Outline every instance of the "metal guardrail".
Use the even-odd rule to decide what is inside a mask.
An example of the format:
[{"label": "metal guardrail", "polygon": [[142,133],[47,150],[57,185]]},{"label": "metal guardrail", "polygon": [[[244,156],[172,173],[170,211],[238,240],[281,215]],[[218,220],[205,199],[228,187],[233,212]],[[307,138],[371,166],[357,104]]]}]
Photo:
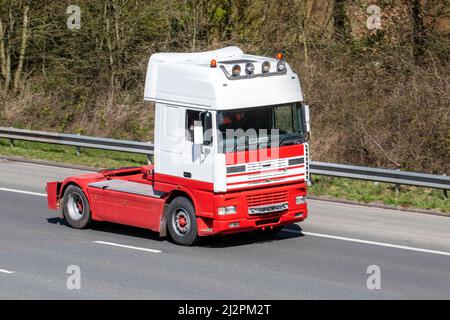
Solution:
[{"label": "metal guardrail", "polygon": [[311,162],[310,169],[313,174],[364,180],[389,183],[401,185],[408,185],[433,188],[446,190],[450,190],[450,176],[440,175],[436,175],[420,173],[404,171],[384,169],[364,167],[331,163],[317,162]]},{"label": "metal guardrail", "polygon": [[[400,185],[408,185],[440,189],[444,190],[445,194],[450,190],[450,176],[419,173],[394,170],[373,168],[339,164],[319,162],[312,161],[310,165],[310,170],[311,174],[355,179],[389,183]],[[69,134],[62,134],[0,127],[0,138],[9,139],[13,145],[15,140],[22,140],[72,146],[77,147],[78,153],[81,147],[109,150],[142,154],[146,154],[150,160],[154,152],[154,145],[150,143],[111,139]]]},{"label": "metal guardrail", "polygon": [[0,138],[10,139],[12,145],[14,144],[14,140],[20,140],[38,142],[53,144],[72,146],[76,147],[78,153],[82,147],[106,150],[152,155],[154,151],[154,147],[152,143],[139,142],[133,141],[112,139],[71,134],[63,134],[39,131],[26,130],[20,129],[0,127]]}]

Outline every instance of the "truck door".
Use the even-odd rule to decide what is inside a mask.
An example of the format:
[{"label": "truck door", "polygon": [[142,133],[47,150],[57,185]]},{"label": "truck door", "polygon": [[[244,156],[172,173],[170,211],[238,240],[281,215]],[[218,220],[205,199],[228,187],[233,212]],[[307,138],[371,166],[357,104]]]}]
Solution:
[{"label": "truck door", "polygon": [[193,134],[195,121],[199,121],[201,113],[206,111],[200,109],[169,105],[157,104],[156,108],[155,139],[155,173],[162,174],[195,181],[199,181],[213,184],[213,144],[206,146],[195,145],[193,139]]}]

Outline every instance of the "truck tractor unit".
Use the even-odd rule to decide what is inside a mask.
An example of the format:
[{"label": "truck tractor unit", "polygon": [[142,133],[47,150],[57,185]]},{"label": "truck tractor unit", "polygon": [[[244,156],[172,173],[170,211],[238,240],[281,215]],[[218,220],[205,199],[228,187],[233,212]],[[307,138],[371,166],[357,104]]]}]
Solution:
[{"label": "truck tractor unit", "polygon": [[218,50],[198,53],[160,53],[150,56],[146,78],[144,100],[155,103],[154,151],[152,164],[136,167],[106,170],[68,178],[63,181],[46,183],[49,209],[61,210],[61,215],[72,228],[86,228],[93,221],[105,221],[149,229],[163,236],[169,235],[176,244],[192,245],[201,237],[259,230],[270,233],[278,232],[286,225],[303,221],[308,215],[306,196],[309,177],[309,107],[304,102],[299,78],[286,61],[283,53],[279,53],[273,58],[244,54],[238,47],[229,47]]}]

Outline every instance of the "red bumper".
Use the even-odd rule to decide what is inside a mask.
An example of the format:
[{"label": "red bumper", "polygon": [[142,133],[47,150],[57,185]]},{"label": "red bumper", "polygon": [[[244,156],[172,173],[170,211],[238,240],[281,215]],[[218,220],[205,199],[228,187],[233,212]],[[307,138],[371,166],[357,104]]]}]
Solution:
[{"label": "red bumper", "polygon": [[213,234],[228,234],[248,231],[260,229],[269,229],[280,226],[287,225],[303,221],[308,215],[306,206],[302,211],[291,211],[280,216],[260,218],[258,219],[239,219],[228,221],[221,221],[215,220],[213,224]]},{"label": "red bumper", "polygon": [[[235,233],[261,229],[271,228],[291,224],[305,220],[308,214],[307,204],[303,203],[297,204],[296,199],[299,196],[306,196],[306,186],[303,182],[298,184],[245,191],[228,193],[214,196],[214,215],[213,219],[208,219],[200,218],[198,222],[200,236]],[[281,203],[287,204],[288,208],[280,212],[265,213],[257,214],[251,213],[251,209],[257,207],[270,207],[274,204],[279,204]],[[222,216],[217,214],[219,207],[227,207],[230,206],[236,206],[236,213]]]}]

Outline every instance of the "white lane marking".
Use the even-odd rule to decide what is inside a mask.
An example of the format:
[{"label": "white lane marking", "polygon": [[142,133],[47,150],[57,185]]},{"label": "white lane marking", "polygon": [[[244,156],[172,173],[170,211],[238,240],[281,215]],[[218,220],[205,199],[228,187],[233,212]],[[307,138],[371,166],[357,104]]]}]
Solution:
[{"label": "white lane marking", "polygon": [[[413,247],[392,244],[351,238],[330,235],[307,232],[301,232],[302,234],[312,236],[331,239],[351,242],[387,247],[401,249],[411,251],[434,254],[439,255],[450,256],[450,252],[446,252]],[[162,251],[158,250],[129,246],[112,243],[108,242],[98,241],[94,241],[95,243],[119,247],[143,251],[155,253],[161,253]],[[0,191],[10,192],[31,195],[43,197],[47,197],[47,194],[38,193],[27,191],[5,188],[0,188]],[[12,274],[16,272],[11,271],[0,269],[0,273],[5,273]],[[300,234],[300,232],[294,230],[284,229],[284,231],[293,233]]]},{"label": "white lane marking", "polygon": [[94,241],[94,243],[106,245],[118,247],[130,249],[142,251],[154,253],[160,253],[163,251],[159,250],[151,249],[139,247],[124,245],[119,244],[115,243],[100,241]]},{"label": "white lane marking", "polygon": [[0,269],[0,273],[13,274],[15,273],[15,271],[11,271],[3,269]]},{"label": "white lane marking", "polygon": [[301,234],[317,237],[332,239],[336,240],[352,242],[372,245],[392,248],[425,253],[429,253],[439,255],[450,256],[450,252],[446,252],[426,249],[414,247],[405,246],[379,242],[350,238],[323,234],[308,232],[301,232],[294,230],[284,229],[282,230],[288,232],[292,233]]},{"label": "white lane marking", "polygon": [[13,189],[5,188],[0,188],[0,191],[10,192],[24,194],[38,196],[43,197],[47,197],[47,195],[46,194],[38,193],[27,191]]}]

